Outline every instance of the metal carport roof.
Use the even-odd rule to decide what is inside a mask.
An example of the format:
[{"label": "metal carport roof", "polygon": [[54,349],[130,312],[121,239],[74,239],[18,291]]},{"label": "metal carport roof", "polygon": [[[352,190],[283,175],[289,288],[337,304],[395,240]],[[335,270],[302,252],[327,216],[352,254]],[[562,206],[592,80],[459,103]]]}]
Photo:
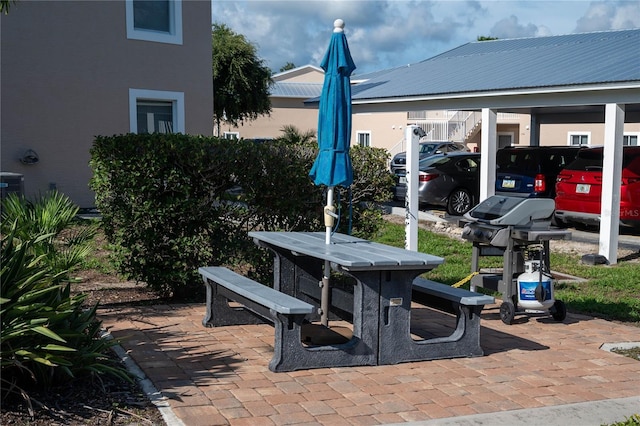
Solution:
[{"label": "metal carport roof", "polygon": [[614,196],[620,184],[615,178],[620,176],[623,126],[623,122],[640,122],[640,29],[623,30],[563,35],[557,36],[472,42],[417,63],[406,66],[353,77],[352,101],[354,112],[408,111],[446,109],[453,110],[483,110],[481,150],[482,154],[481,181],[485,196],[492,195],[495,176],[495,113],[500,112],[512,112],[532,114],[532,125],[539,122],[539,117],[547,115],[565,116],[569,120],[578,115],[588,116],[594,122],[602,122],[605,126],[605,162],[603,174],[612,188],[611,194],[603,194],[603,211],[600,235],[600,253],[612,263],[616,263],[619,220],[610,214],[620,199]]}]

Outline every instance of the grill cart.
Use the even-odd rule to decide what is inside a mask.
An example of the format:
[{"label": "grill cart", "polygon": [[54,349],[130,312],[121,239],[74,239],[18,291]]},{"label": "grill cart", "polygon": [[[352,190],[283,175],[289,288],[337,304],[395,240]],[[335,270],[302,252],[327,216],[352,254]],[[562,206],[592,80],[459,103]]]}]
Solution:
[{"label": "grill cart", "polygon": [[[566,308],[563,302],[554,298],[554,288],[549,259],[549,240],[571,239],[571,233],[565,229],[551,228],[551,219],[556,205],[552,199],[494,196],[488,198],[466,213],[462,237],[473,243],[471,272],[479,272],[471,280],[470,287],[473,292],[478,286],[501,292],[503,302],[500,307],[500,317],[505,324],[511,324],[517,311],[529,314],[551,314],[556,321],[563,321],[566,317]],[[480,272],[479,261],[480,256],[503,256],[503,267],[501,272]]]}]

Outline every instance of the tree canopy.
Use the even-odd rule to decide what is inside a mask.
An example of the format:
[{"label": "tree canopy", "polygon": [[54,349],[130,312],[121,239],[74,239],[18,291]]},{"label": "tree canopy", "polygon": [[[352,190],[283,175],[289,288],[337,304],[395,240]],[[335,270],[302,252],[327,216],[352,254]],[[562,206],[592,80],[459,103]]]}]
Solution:
[{"label": "tree canopy", "polygon": [[213,23],[212,28],[212,58],[214,101],[214,121],[219,131],[220,122],[227,122],[234,126],[247,120],[255,119],[260,115],[267,114],[272,110],[269,95],[269,88],[272,83],[271,71],[257,55],[257,48],[242,35],[236,33],[224,24]]},{"label": "tree canopy", "polygon": [[287,62],[285,65],[280,68],[279,72],[282,72],[297,68],[296,67],[295,64],[291,62]]},{"label": "tree canopy", "polygon": [[17,0],[0,0],[0,13],[8,14],[11,4],[15,4]]}]

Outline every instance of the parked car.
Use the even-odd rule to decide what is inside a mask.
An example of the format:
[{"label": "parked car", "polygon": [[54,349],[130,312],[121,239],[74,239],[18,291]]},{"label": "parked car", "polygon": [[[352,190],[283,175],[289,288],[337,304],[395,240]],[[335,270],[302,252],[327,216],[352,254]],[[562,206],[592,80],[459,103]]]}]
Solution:
[{"label": "parked car", "polygon": [[[465,213],[477,204],[479,198],[480,164],[480,154],[468,152],[450,152],[452,153],[435,155],[425,158],[419,162],[419,172],[418,176],[419,184],[418,194],[419,198],[419,204],[425,204],[446,207],[447,212],[452,215],[461,215]],[[394,191],[395,199],[404,200],[406,195],[406,169],[398,169]]]},{"label": "parked car", "polygon": [[[603,156],[603,148],[599,147],[581,151],[575,161],[568,165],[558,176],[556,186],[556,204],[555,219],[558,224],[575,224],[596,225],[600,222],[601,204]],[[620,224],[640,228],[640,146],[625,146],[623,149],[622,178],[620,190]]]},{"label": "parked car", "polygon": [[[464,151],[468,152],[470,150],[464,145],[465,144],[447,141],[430,141],[426,142],[420,142],[419,147],[419,159],[423,159],[432,155],[450,152]],[[406,165],[406,152],[400,152],[394,156],[391,162],[391,172],[395,174],[398,169],[405,169]]]},{"label": "parked car", "polygon": [[496,195],[510,196],[528,198],[554,198],[556,178],[560,171],[575,159],[582,147],[576,146],[531,146],[529,147],[509,147],[498,150],[496,156],[496,178],[495,191]]}]

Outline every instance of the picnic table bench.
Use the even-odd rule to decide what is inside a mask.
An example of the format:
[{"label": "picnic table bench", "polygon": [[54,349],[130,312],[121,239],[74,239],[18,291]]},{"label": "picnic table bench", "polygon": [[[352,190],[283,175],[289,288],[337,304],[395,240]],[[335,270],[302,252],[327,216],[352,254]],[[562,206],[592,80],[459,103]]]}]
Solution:
[{"label": "picnic table bench", "polygon": [[[480,314],[484,306],[496,302],[494,297],[451,286],[423,278],[418,276],[413,282],[413,301],[456,315],[456,326],[451,336],[425,340],[418,343],[422,345],[438,343],[433,347],[433,355],[441,358],[464,355],[469,356],[483,356],[483,351],[480,345]],[[406,351],[412,348],[405,348]]]},{"label": "picnic table bench", "polygon": [[[261,323],[267,320],[274,324],[275,334],[274,355],[268,367],[273,371],[285,370],[293,366],[300,351],[293,350],[296,346],[301,346],[301,328],[306,315],[314,313],[317,309],[312,305],[236,273],[224,267],[202,267],[198,269],[204,281],[207,293],[207,312],[203,321],[203,325],[211,327],[227,325],[252,324]],[[230,307],[228,300],[240,303],[241,307]]]}]

